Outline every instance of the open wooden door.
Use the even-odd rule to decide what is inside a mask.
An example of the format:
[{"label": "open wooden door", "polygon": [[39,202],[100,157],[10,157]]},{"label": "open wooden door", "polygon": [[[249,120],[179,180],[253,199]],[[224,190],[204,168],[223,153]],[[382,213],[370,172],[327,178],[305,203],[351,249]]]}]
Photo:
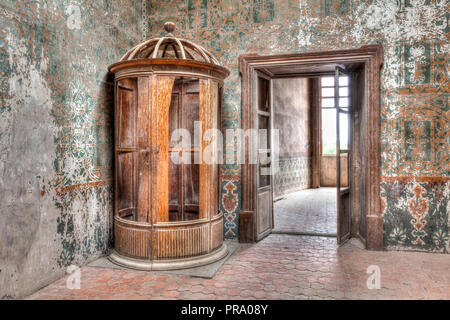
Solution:
[{"label": "open wooden door", "polygon": [[272,143],[271,139],[272,121],[272,83],[269,77],[262,73],[256,71],[255,84],[256,93],[255,106],[256,121],[255,126],[258,130],[257,148],[256,183],[256,239],[258,241],[264,238],[272,231],[273,225],[273,208],[272,163]]},{"label": "open wooden door", "polygon": [[[351,125],[351,109],[350,92],[348,83],[350,80],[349,74],[342,68],[336,67],[335,71],[334,88],[334,92],[336,112],[336,128],[337,132],[336,137],[337,143],[336,147],[337,171],[337,238],[338,244],[341,244],[350,238],[351,228],[351,188],[350,184],[352,180],[350,167],[351,159]],[[347,87],[345,89],[341,87]]]}]

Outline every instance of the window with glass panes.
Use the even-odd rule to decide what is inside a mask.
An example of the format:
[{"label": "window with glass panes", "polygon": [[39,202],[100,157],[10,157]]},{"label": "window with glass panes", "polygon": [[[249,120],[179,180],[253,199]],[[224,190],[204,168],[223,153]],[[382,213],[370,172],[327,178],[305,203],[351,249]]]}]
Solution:
[{"label": "window with glass panes", "polygon": [[[335,80],[333,76],[323,76],[320,83],[321,85],[321,107],[322,147],[321,151],[323,155],[336,155],[336,113],[334,85]],[[339,79],[338,99],[340,108],[349,108],[349,80],[347,76],[341,76]],[[348,120],[346,116],[341,119],[340,126],[341,132],[348,135]],[[348,149],[347,140],[348,142],[348,137],[341,135],[341,149]]]}]

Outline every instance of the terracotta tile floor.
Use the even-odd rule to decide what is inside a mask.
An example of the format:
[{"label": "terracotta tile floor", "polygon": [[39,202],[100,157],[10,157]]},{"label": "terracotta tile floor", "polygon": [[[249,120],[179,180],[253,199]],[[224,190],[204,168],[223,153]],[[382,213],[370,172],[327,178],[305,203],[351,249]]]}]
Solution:
[{"label": "terracotta tile floor", "polygon": [[274,203],[274,222],[275,226],[274,231],[295,232],[311,234],[336,234],[337,230],[337,219],[336,188],[319,188],[317,189],[308,189],[288,194],[285,198]]},{"label": "terracotta tile floor", "polygon": [[[70,290],[66,288],[66,277],[31,295],[29,299],[406,299],[410,298],[425,299],[450,299],[450,256],[445,254],[437,254],[413,252],[383,252],[367,251],[359,248],[356,242],[349,241],[338,249],[335,238],[302,236],[280,235],[273,234],[256,244],[242,246],[233,254],[212,279],[192,278],[179,275],[169,275],[160,273],[91,267],[82,267],[81,272],[81,290]],[[381,272],[381,289],[368,289],[366,283],[369,276],[366,272],[369,265],[377,265]]]}]

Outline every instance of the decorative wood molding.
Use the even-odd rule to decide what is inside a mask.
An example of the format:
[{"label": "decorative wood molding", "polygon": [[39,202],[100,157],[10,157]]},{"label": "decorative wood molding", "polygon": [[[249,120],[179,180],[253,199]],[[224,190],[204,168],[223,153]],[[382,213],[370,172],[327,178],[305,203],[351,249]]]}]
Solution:
[{"label": "decorative wood molding", "polygon": [[310,126],[312,145],[312,188],[320,188],[320,181],[321,151],[321,126],[320,128],[321,120],[320,96],[319,93],[319,78],[314,78],[310,80],[311,111],[311,126]]},{"label": "decorative wood molding", "polygon": [[[368,173],[366,177],[366,216],[367,220],[366,227],[366,245],[368,249],[383,250],[383,219],[380,204],[380,183],[381,179],[380,160],[381,155],[380,146],[380,71],[382,66],[383,50],[381,45],[370,45],[355,49],[302,53],[279,55],[260,56],[256,54],[246,54],[239,56],[239,69],[242,83],[241,87],[242,125],[242,130],[252,129],[254,125],[253,102],[253,78],[256,70],[264,70],[270,67],[279,66],[297,66],[302,65],[306,70],[309,66],[313,70],[319,66],[327,64],[341,65],[359,63],[363,64],[367,72],[366,89],[369,94],[367,103],[368,115],[367,133],[365,137],[366,154],[368,154]],[[245,144],[245,163],[241,165],[241,175],[242,197],[240,220],[240,242],[255,242],[254,228],[256,200],[255,165],[249,164],[249,145]]]}]

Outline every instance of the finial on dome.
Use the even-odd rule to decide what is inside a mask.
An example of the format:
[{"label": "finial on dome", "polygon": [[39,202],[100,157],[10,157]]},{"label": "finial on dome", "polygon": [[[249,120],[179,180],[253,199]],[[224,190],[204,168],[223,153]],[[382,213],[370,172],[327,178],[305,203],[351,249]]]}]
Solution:
[{"label": "finial on dome", "polygon": [[164,29],[170,34],[172,34],[175,29],[175,24],[176,23],[172,22],[169,21],[164,24]]}]

